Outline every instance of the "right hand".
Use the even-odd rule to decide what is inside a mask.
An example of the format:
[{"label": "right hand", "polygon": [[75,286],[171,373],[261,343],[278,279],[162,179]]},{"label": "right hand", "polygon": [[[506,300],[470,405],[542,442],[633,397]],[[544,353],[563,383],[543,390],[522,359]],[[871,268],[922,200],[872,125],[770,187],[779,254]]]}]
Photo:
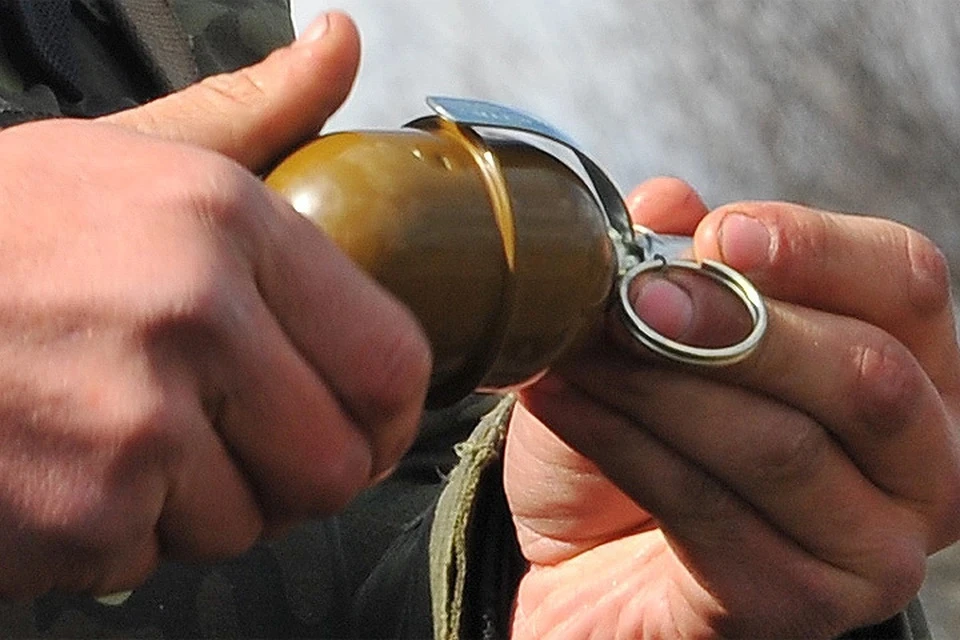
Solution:
[{"label": "right hand", "polygon": [[346,96],[355,73],[360,45],[350,20],[333,13],[324,37],[277,51],[259,65],[204,82],[151,104],[96,121],[58,120],[19,125],[0,132],[0,455],[0,596],[29,597],[55,588],[102,593],[137,586],[163,557],[214,559],[242,552],[264,533],[302,518],[334,512],[398,460],[415,435],[430,370],[429,346],[412,316],[349,262],[327,239],[254,176],[274,158],[315,133]]},{"label": "right hand", "polygon": [[[503,478],[528,568],[518,591],[512,629],[516,638],[608,636],[702,638],[833,638],[852,628],[878,623],[902,609],[921,586],[926,556],[960,539],[960,362],[945,259],[928,239],[891,221],[827,213],[785,203],[739,202],[709,212],[694,190],[677,180],[649,181],[628,200],[634,222],[658,231],[694,235],[697,257],[720,260],[749,277],[765,295],[770,324],[764,338],[746,361],[716,368],[676,366],[639,348],[612,313],[605,335],[523,391],[508,431]],[[702,345],[728,320],[715,303],[716,286],[701,279],[669,280],[662,276],[637,289],[633,308],[671,337]]]}]

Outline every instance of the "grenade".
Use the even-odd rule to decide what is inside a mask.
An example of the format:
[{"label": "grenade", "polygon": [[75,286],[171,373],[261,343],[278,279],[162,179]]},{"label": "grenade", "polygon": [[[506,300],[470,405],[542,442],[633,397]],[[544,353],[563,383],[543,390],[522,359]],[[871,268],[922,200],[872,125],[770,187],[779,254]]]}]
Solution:
[{"label": "grenade", "polygon": [[[534,381],[561,357],[572,351],[603,314],[624,272],[648,259],[654,234],[636,234],[613,184],[565,136],[536,118],[493,103],[449,98],[431,98],[427,100],[437,115],[418,119],[397,130],[336,132],[313,140],[284,158],[264,181],[330,237],[359,266],[408,307],[422,325],[433,351],[434,367],[427,399],[430,407],[448,406],[473,391],[496,391],[519,387]],[[519,135],[503,135],[505,131],[526,133],[568,147],[583,164],[582,171]]]}]

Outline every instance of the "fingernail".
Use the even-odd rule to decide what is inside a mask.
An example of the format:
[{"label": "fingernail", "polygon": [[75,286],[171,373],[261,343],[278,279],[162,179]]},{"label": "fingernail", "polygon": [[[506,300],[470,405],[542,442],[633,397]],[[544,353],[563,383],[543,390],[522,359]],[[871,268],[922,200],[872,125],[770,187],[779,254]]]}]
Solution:
[{"label": "fingernail", "polygon": [[676,340],[684,336],[692,324],[694,311],[692,298],[684,288],[665,278],[653,276],[639,282],[632,299],[634,310],[641,319],[654,330],[667,337]]},{"label": "fingernail", "polygon": [[299,36],[293,46],[305,45],[318,40],[322,38],[328,30],[330,22],[328,14],[324,13],[313,20],[310,24]]},{"label": "fingernail", "polygon": [[748,273],[764,266],[770,262],[771,240],[771,235],[766,225],[754,218],[743,214],[731,213],[724,217],[719,228],[719,241],[721,254],[725,263],[741,272]]}]

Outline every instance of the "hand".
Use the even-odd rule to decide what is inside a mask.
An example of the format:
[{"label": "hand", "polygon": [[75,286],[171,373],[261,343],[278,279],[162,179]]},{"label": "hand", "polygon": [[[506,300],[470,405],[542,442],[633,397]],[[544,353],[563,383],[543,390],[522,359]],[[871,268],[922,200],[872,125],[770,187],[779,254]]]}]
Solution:
[{"label": "hand", "polygon": [[347,94],[358,62],[358,38],[351,21],[332,13],[323,38],[313,38],[323,22],[297,44],[278,51],[256,66],[206,81],[160,101],[94,122],[61,120],[21,125],[0,132],[0,489],[0,596],[30,596],[54,588],[108,592],[137,585],[164,556],[191,559],[217,558],[242,552],[262,534],[302,517],[334,512],[397,460],[415,435],[430,367],[428,346],[417,324],[404,309],[349,263],[317,230],[251,174],[316,131]]},{"label": "hand", "polygon": [[[628,201],[635,220],[662,232],[695,233],[698,257],[722,260],[748,275],[767,296],[770,330],[756,353],[738,365],[713,370],[672,367],[639,352],[613,320],[606,338],[524,393],[508,434],[505,481],[523,552],[531,564],[517,595],[513,635],[519,638],[634,637],[828,637],[892,616],[914,596],[922,581],[926,556],[960,537],[960,459],[956,436],[960,366],[944,258],[926,238],[893,222],[825,213],[782,203],[733,204],[710,213],[689,186],[668,178],[642,185]],[[635,308],[648,310],[651,299],[659,302],[656,321],[684,340],[697,340],[710,324],[694,282],[680,288],[662,281],[639,292]]]}]

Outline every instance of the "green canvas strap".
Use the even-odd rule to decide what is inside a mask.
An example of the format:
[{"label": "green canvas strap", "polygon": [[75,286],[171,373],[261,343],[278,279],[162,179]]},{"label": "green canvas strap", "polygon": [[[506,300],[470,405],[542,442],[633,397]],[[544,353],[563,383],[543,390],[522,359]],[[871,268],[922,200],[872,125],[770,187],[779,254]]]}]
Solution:
[{"label": "green canvas strap", "polygon": [[435,640],[455,640],[460,639],[468,572],[469,544],[468,535],[479,488],[485,470],[500,458],[510,416],[516,397],[509,394],[483,418],[468,440],[456,446],[460,461],[451,473],[437,504],[430,542],[430,580]]}]

